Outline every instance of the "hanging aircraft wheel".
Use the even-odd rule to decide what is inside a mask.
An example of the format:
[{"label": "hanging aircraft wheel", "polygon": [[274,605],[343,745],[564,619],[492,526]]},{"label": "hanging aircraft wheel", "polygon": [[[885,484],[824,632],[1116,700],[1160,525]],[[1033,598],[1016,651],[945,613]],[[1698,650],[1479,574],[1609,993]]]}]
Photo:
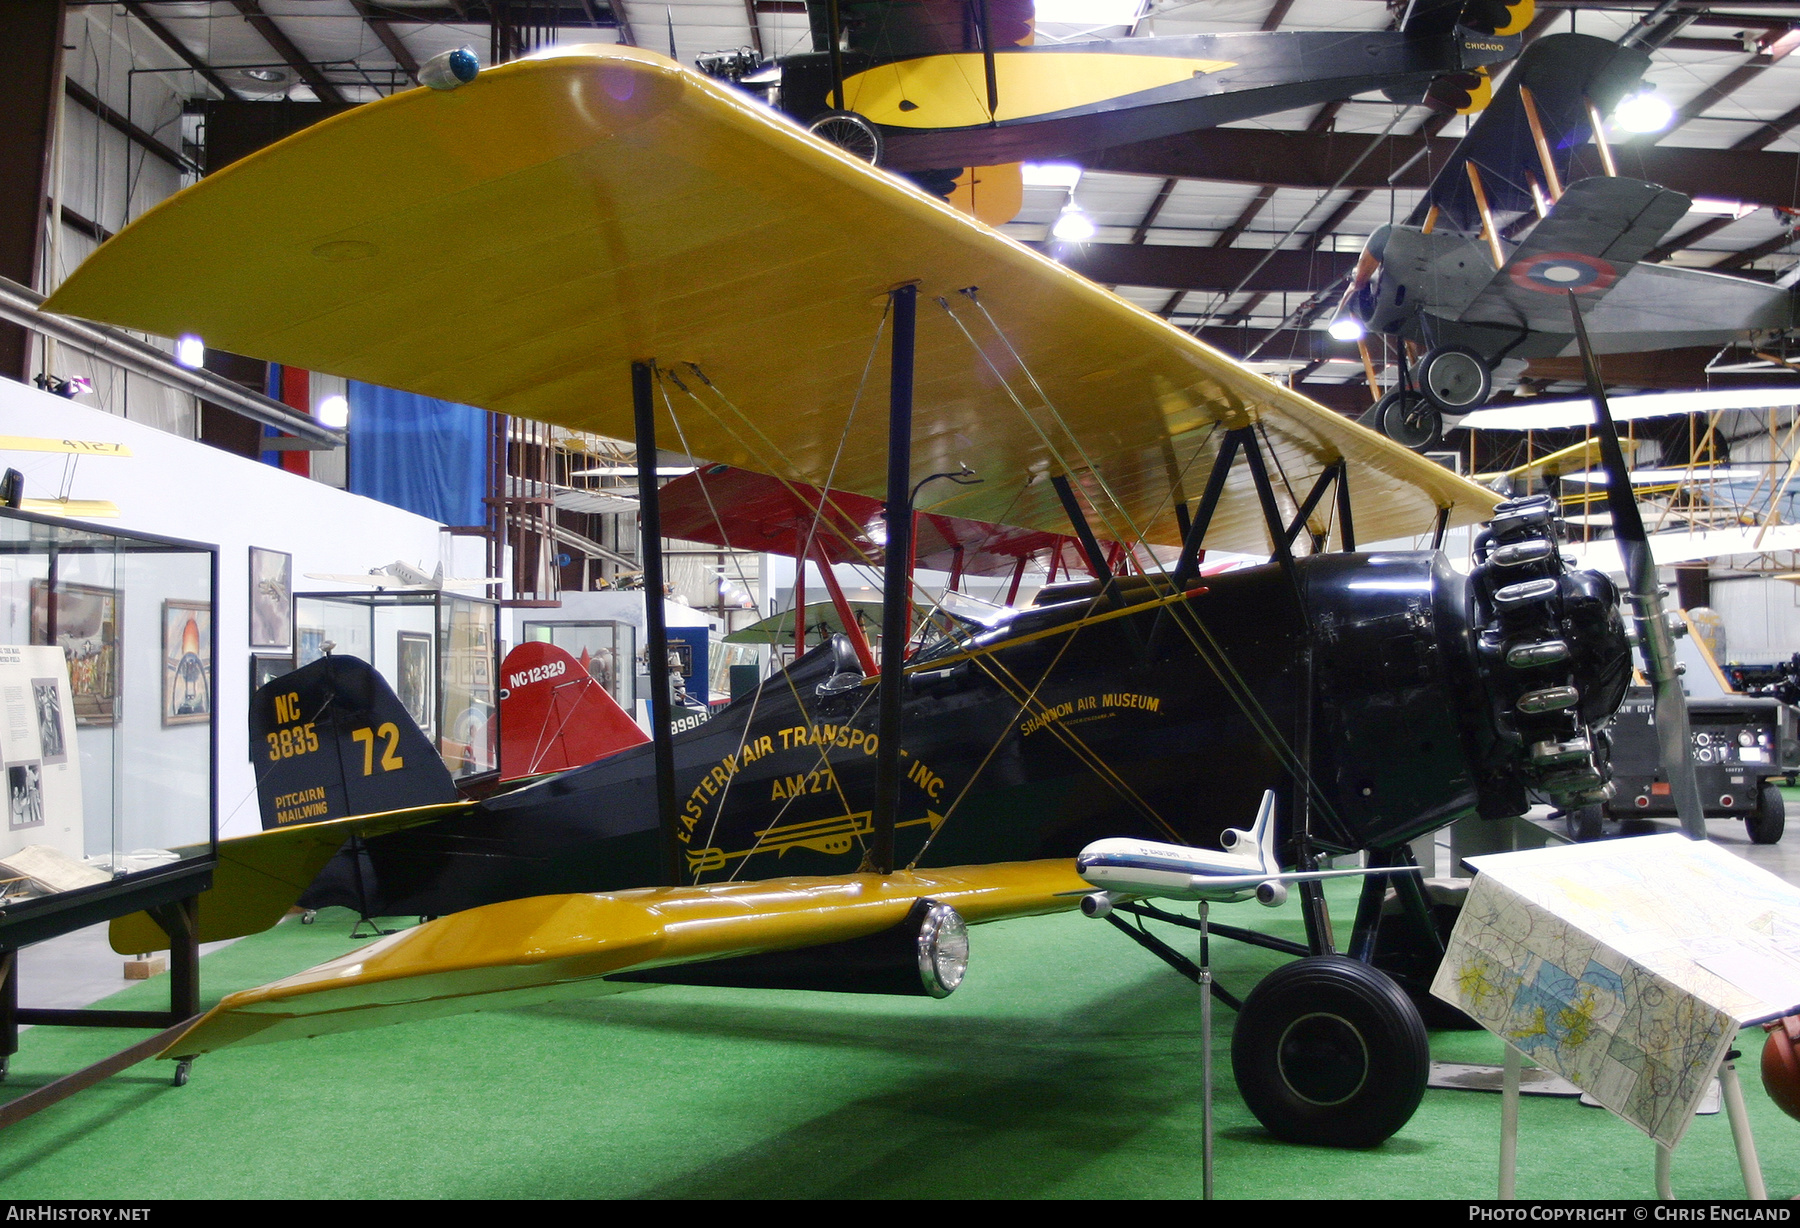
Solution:
[{"label": "hanging aircraft wheel", "polygon": [[1776,844],[1782,839],[1785,823],[1785,800],[1778,787],[1771,781],[1764,781],[1759,790],[1758,803],[1756,809],[1746,817],[1747,832],[1755,844]]},{"label": "hanging aircraft wheel", "polygon": [[1396,389],[1385,395],[1369,413],[1378,423],[1380,432],[1403,446],[1416,450],[1422,450],[1437,442],[1441,434],[1441,416],[1438,408],[1417,391]]},{"label": "hanging aircraft wheel", "polygon": [[1599,803],[1572,808],[1566,816],[1570,835],[1576,842],[1589,842],[1601,839],[1603,834],[1604,807]]},{"label": "hanging aircraft wheel", "polygon": [[1276,969],[1255,987],[1241,1009],[1232,1042],[1233,1069],[1242,1097],[1263,1126],[1278,1137],[1296,1143],[1353,1148],[1375,1147],[1400,1129],[1416,1111],[1425,1090],[1430,1060],[1425,1029],[1417,1009],[1391,977],[1364,963],[1336,955],[1304,958]]},{"label": "hanging aircraft wheel", "polygon": [[1433,349],[1424,356],[1417,369],[1417,381],[1422,392],[1442,413],[1459,415],[1473,411],[1486,402],[1492,391],[1492,372],[1486,360],[1474,350],[1459,346],[1444,346]]},{"label": "hanging aircraft wheel", "polygon": [[808,131],[822,139],[871,164],[879,165],[884,147],[882,136],[873,123],[858,113],[847,111],[827,111],[815,118],[808,126]]}]

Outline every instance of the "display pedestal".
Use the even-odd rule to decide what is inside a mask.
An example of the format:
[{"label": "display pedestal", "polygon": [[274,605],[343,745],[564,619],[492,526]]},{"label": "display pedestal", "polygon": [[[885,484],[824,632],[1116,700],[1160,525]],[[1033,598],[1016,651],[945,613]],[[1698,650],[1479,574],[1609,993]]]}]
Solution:
[{"label": "display pedestal", "polygon": [[[1764,1201],[1768,1198],[1735,1064],[1738,1054],[1733,1050],[1721,1063],[1717,1072],[1748,1199]],[[1502,1117],[1498,1198],[1505,1201],[1515,1198],[1517,1138],[1522,1062],[1520,1054],[1509,1045],[1506,1049],[1502,1095]],[[1664,1200],[1674,1200],[1671,1182],[1672,1147],[1656,1141],[1654,1177],[1657,1196]]]},{"label": "display pedestal", "polygon": [[[197,897],[191,895],[146,909],[170,937],[170,1008],[166,1011],[24,1008],[18,1006],[19,967],[16,948],[0,949],[0,1079],[4,1079],[10,1059],[18,1048],[18,1030],[21,1025],[93,1027],[158,1028],[157,1034],[0,1106],[0,1128],[10,1125],[159,1052],[199,1016],[199,954],[197,936]],[[178,1063],[173,1080],[177,1087],[187,1082],[189,1062]]]}]

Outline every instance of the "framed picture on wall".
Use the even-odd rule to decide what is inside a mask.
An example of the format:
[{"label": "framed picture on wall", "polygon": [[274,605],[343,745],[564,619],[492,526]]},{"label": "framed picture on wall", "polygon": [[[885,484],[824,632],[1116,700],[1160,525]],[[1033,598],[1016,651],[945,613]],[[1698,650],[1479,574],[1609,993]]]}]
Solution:
[{"label": "framed picture on wall", "polygon": [[398,631],[396,669],[398,681],[397,694],[403,706],[416,724],[430,740],[433,736],[434,719],[432,653],[432,635],[428,633]]},{"label": "framed picture on wall", "polygon": [[209,603],[169,599],[164,601],[162,638],[163,660],[162,724],[168,726],[205,723],[211,719],[213,708],[213,674],[211,654],[211,608]]},{"label": "framed picture on wall", "polygon": [[286,654],[252,654],[250,660],[250,691],[252,696],[266,684],[275,679],[293,671],[295,667],[294,656]]},{"label": "framed picture on wall", "polygon": [[121,593],[115,589],[73,584],[58,584],[53,592],[47,580],[36,579],[31,582],[31,644],[61,646],[69,665],[71,706],[78,726],[112,726],[118,719],[121,672],[120,637]]},{"label": "framed picture on wall", "polygon": [[289,649],[293,643],[292,555],[253,546],[249,548],[250,592],[250,648]]},{"label": "framed picture on wall", "polygon": [[301,626],[297,628],[297,640],[294,667],[300,668],[322,658],[325,654],[325,629]]}]

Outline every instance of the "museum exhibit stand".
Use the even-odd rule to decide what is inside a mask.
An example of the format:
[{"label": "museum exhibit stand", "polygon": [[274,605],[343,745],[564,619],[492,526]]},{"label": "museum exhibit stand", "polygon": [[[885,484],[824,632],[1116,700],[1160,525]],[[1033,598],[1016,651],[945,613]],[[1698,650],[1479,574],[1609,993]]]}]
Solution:
[{"label": "museum exhibit stand", "polygon": [[298,593],[295,597],[295,668],[305,666],[329,652],[367,660],[391,686],[414,721],[440,753],[454,780],[463,786],[497,770],[498,602],[439,591]]},{"label": "museum exhibit stand", "polygon": [[[0,1126],[11,1123],[153,1053],[199,1010],[197,896],[210,886],[218,848],[213,664],[216,654],[217,551],[214,546],[80,525],[0,508],[0,772],[4,772],[6,824],[0,835],[0,1078],[24,1024],[158,1029],[157,1035],[0,1106]],[[147,911],[171,938],[169,1010],[133,1011],[20,1007],[19,949],[138,911]]]}]

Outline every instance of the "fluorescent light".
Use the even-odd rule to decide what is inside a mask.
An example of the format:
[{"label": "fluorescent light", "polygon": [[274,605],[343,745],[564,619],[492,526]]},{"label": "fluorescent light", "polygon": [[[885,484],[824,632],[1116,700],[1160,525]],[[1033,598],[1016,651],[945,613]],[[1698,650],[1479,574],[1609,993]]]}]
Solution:
[{"label": "fluorescent light", "polygon": [[1037,22],[1097,26],[1113,26],[1130,25],[1137,19],[1141,6],[1140,0],[1037,0],[1034,8]]},{"label": "fluorescent light", "polygon": [[[570,477],[636,477],[640,471],[634,466],[609,466],[587,469],[571,472]],[[669,467],[658,468],[657,475],[663,477],[674,477],[683,476],[694,472],[695,466]]]},{"label": "fluorescent light", "polygon": [[1059,240],[1073,242],[1083,242],[1093,237],[1097,231],[1095,225],[1080,208],[1071,203],[1059,215],[1052,228],[1052,235]]},{"label": "fluorescent light", "polygon": [[349,415],[349,407],[347,398],[341,395],[331,395],[322,399],[317,406],[316,415],[321,424],[334,429],[342,429],[347,426]]},{"label": "fluorescent light", "polygon": [[[1702,392],[1664,393],[1611,397],[1607,398],[1612,416],[1617,421],[1704,412],[1777,408],[1800,405],[1800,387],[1789,386],[1785,388],[1741,389]],[[1584,398],[1482,409],[1463,416],[1453,424],[1463,429],[1523,431],[1580,427],[1595,422],[1591,400]]]},{"label": "fluorescent light", "polygon": [[1021,167],[1022,185],[1029,187],[1054,187],[1072,191],[1078,183],[1084,170],[1079,165],[1059,163],[1024,163]]},{"label": "fluorescent light", "polygon": [[178,364],[191,369],[198,369],[203,366],[205,359],[205,347],[203,341],[198,335],[184,334],[177,340],[175,348],[175,359]]},{"label": "fluorescent light", "polygon": [[1649,133],[1661,131],[1669,126],[1674,116],[1673,108],[1666,100],[1652,90],[1647,90],[1620,101],[1614,112],[1614,122],[1616,126],[1632,133]]},{"label": "fluorescent light", "polygon": [[1740,219],[1755,211],[1758,206],[1738,201],[1708,198],[1693,198],[1690,207],[1690,212]]},{"label": "fluorescent light", "polygon": [[1353,316],[1345,315],[1338,317],[1331,322],[1327,330],[1330,336],[1339,341],[1354,342],[1362,339],[1366,331],[1362,323]]},{"label": "fluorescent light", "polygon": [[[1760,476],[1757,471],[1743,468],[1670,467],[1637,469],[1628,473],[1632,485],[1652,485],[1673,483],[1702,484],[1753,480]],[[1562,475],[1561,481],[1576,484],[1605,486],[1610,479],[1604,470],[1589,470]]]}]

